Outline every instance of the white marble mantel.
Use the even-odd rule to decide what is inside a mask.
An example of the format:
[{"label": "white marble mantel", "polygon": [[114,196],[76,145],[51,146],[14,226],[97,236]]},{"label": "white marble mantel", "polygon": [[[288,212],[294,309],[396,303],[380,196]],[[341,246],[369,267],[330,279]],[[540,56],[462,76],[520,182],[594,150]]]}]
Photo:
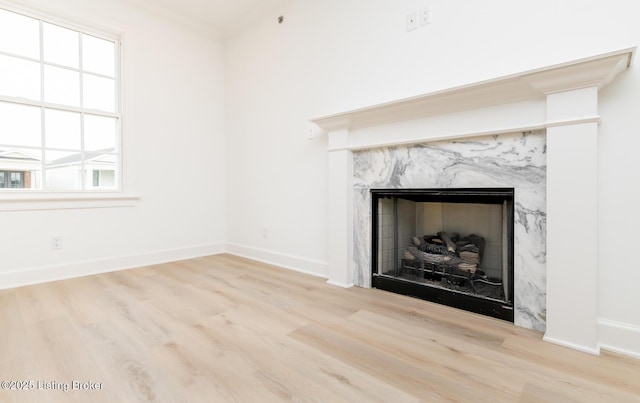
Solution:
[{"label": "white marble mantel", "polygon": [[[310,120],[329,135],[329,198],[328,283],[348,288],[354,284],[354,221],[353,152],[391,146],[470,138],[499,134],[546,130],[546,325],[545,340],[594,354],[599,354],[597,323],[598,301],[597,283],[598,269],[597,248],[581,251],[564,233],[580,233],[584,237],[597,239],[597,140],[600,117],[598,113],[598,92],[630,65],[636,48],[627,48],[477,83],[318,118]],[[571,280],[580,277],[580,283]]]}]

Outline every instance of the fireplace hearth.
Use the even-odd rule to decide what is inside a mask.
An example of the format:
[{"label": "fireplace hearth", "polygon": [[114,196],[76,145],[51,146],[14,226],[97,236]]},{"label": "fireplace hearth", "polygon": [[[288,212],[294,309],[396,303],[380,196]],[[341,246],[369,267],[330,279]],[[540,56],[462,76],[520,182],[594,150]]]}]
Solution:
[{"label": "fireplace hearth", "polygon": [[500,188],[480,189],[372,189],[372,287],[412,296],[513,322],[514,318],[513,299],[513,257],[514,189]]}]

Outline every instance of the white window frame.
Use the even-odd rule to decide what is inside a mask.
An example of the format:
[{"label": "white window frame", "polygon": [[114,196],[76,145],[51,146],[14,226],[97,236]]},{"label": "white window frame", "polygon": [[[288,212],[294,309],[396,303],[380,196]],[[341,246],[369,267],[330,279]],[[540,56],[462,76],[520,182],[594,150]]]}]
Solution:
[{"label": "white window frame", "polygon": [[[0,95],[0,100],[13,103],[30,105],[40,107],[42,112],[46,108],[84,113],[101,116],[113,117],[117,119],[117,129],[116,149],[114,153],[118,157],[117,170],[117,187],[113,189],[96,189],[91,186],[90,178],[85,178],[85,187],[81,190],[71,190],[67,191],[47,190],[44,185],[39,189],[24,189],[0,190],[0,211],[51,210],[82,208],[127,207],[134,206],[140,197],[124,192],[125,186],[124,171],[125,163],[124,159],[123,112],[123,68],[122,58],[123,46],[122,35],[101,28],[60,17],[53,13],[20,6],[0,0],[0,8],[35,19],[39,20],[40,38],[41,47],[39,60],[22,57],[23,59],[37,62],[43,65],[52,65],[43,61],[42,54],[42,31],[44,22],[56,25],[99,38],[115,42],[115,65],[114,78],[116,85],[115,112],[108,112],[49,103],[39,100],[29,100],[22,98],[9,97]],[[43,160],[42,173],[43,180],[46,173]],[[21,57],[12,54],[8,55],[12,57]],[[45,85],[42,80],[41,86]]]}]

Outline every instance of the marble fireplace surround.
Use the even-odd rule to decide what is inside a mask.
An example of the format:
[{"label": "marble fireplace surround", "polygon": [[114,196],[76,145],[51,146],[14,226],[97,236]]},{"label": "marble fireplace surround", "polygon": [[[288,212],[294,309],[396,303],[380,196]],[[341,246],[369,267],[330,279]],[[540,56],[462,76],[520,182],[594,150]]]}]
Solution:
[{"label": "marble fireplace surround", "polygon": [[[328,283],[343,287],[359,286],[370,287],[370,233],[369,187],[442,187],[453,182],[459,187],[487,187],[507,185],[516,189],[515,324],[543,331],[546,341],[594,354],[599,354],[597,323],[598,301],[597,283],[598,269],[597,249],[583,251],[564,234],[577,233],[597,239],[597,180],[598,92],[631,64],[636,48],[627,48],[473,84],[318,118],[310,120],[328,134],[329,198]],[[429,170],[460,165],[463,159],[464,172],[448,172],[443,182],[419,182],[416,173],[429,177]],[[420,156],[430,160],[442,160],[440,165],[416,163]]]}]

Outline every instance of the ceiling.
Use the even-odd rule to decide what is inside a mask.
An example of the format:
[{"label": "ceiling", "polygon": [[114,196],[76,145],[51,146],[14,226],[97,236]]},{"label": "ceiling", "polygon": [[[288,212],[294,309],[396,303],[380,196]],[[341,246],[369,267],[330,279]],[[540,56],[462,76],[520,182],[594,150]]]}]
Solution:
[{"label": "ceiling", "polygon": [[148,9],[192,23],[207,31],[224,36],[229,36],[247,26],[258,17],[263,15],[287,0],[128,0]]}]

